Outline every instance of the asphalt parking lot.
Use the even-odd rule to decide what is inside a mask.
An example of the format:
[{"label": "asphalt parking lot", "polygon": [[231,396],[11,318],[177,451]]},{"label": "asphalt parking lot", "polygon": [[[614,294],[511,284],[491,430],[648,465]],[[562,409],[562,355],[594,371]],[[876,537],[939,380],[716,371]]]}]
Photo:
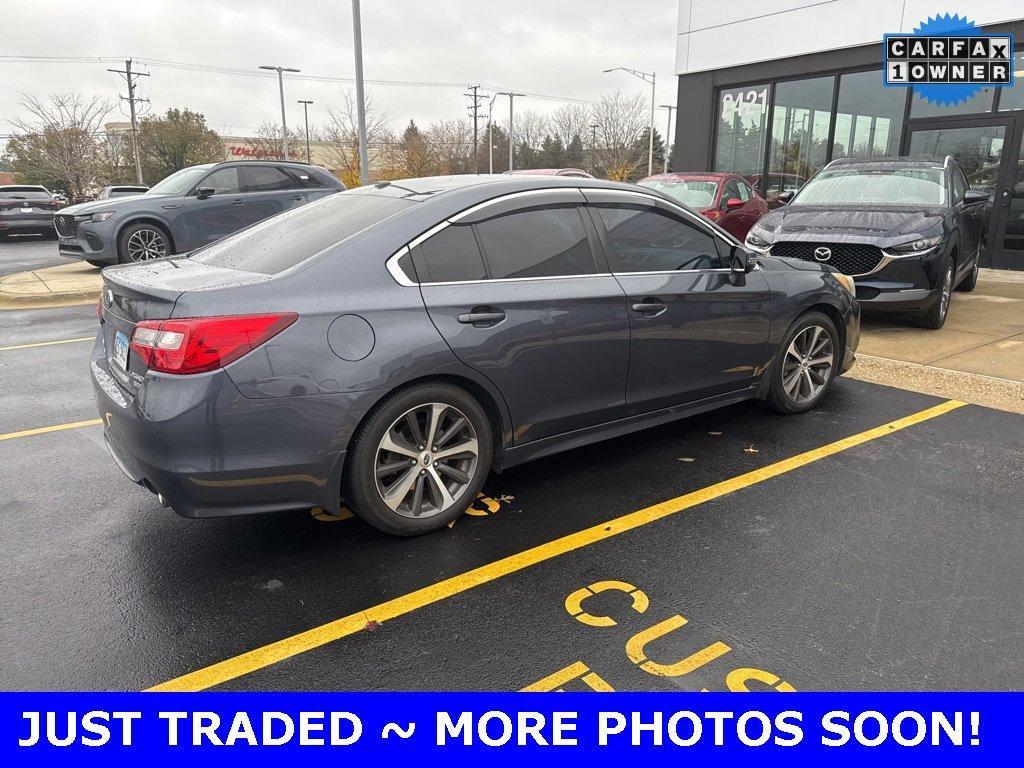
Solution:
[{"label": "asphalt parking lot", "polygon": [[354,518],[324,518],[309,511],[236,519],[182,520],[122,476],[103,449],[86,363],[96,311],[80,306],[0,312],[0,680],[4,689],[437,689],[1020,689],[1024,684],[1024,525],[1024,417],[844,378],[820,409],[801,417],[786,417],[746,404],[518,467],[488,480],[483,498],[447,531],[414,540],[390,539]]}]

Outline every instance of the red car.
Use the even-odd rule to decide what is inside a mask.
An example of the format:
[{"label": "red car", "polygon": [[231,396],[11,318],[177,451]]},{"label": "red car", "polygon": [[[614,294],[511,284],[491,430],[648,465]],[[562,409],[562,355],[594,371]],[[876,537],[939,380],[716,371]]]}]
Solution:
[{"label": "red car", "polygon": [[768,203],[754,191],[743,177],[730,173],[669,173],[650,176],[638,182],[642,186],[654,188],[683,203],[720,226],[742,242],[755,222],[768,212]]}]

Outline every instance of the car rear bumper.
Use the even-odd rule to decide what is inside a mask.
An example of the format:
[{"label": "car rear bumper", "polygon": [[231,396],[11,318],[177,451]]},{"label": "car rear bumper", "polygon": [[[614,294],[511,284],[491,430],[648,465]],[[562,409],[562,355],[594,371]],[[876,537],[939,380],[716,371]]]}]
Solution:
[{"label": "car rear bumper", "polygon": [[95,400],[104,425],[104,441],[114,461],[128,478],[161,497],[162,502],[183,517],[197,518],[305,509],[317,506],[336,511],[340,504],[338,480],[352,426],[345,426],[345,397],[329,396],[252,399],[242,397],[223,369],[209,374],[173,377],[150,373],[133,394],[111,376],[102,338],[96,338],[91,366]]},{"label": "car rear bumper", "polygon": [[6,233],[28,231],[34,232],[43,231],[52,231],[54,227],[52,214],[40,214],[41,215],[5,216],[0,219],[0,232]]}]

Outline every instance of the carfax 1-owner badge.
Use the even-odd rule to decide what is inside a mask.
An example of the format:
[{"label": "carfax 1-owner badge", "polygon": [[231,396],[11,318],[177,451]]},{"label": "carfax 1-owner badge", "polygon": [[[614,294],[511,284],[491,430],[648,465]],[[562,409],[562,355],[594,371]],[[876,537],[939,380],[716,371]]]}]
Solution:
[{"label": "carfax 1-owner badge", "polygon": [[885,84],[890,86],[913,85],[918,93],[934,103],[952,105],[969,99],[985,86],[1012,86],[1014,74],[1012,64],[1013,38],[1010,34],[986,35],[971,21],[960,16],[947,14],[929,19],[917,27],[912,34],[893,33],[884,36]]}]

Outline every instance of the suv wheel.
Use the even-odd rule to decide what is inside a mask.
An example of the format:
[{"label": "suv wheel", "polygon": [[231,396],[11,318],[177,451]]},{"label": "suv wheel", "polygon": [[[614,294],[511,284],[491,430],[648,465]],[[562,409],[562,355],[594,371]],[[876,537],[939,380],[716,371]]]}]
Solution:
[{"label": "suv wheel", "polygon": [[121,233],[118,242],[118,255],[120,263],[129,263],[149,260],[166,256],[171,253],[169,237],[162,227],[145,222],[141,222],[127,226]]},{"label": "suv wheel", "polygon": [[814,407],[824,397],[834,380],[841,351],[838,334],[835,325],[829,317],[819,312],[810,312],[797,320],[788,332],[777,353],[771,372],[771,381],[767,403],[777,411],[788,414],[802,413]]},{"label": "suv wheel", "polygon": [[422,534],[442,528],[465,511],[479,492],[490,466],[492,438],[487,417],[479,403],[464,389],[450,384],[422,384],[398,391],[379,404],[355,436],[350,447],[343,484],[345,499],[352,510],[370,524],[387,533],[404,536]]},{"label": "suv wheel", "polygon": [[940,294],[932,306],[919,317],[918,324],[922,327],[928,329],[940,329],[944,324],[947,318],[950,300],[953,289],[953,284],[955,273],[955,264],[951,259],[946,267],[941,286]]},{"label": "suv wheel", "polygon": [[965,292],[972,292],[976,286],[979,275],[980,263],[980,256],[985,247],[984,241],[975,257],[975,261],[971,272],[961,282],[955,290]]}]

